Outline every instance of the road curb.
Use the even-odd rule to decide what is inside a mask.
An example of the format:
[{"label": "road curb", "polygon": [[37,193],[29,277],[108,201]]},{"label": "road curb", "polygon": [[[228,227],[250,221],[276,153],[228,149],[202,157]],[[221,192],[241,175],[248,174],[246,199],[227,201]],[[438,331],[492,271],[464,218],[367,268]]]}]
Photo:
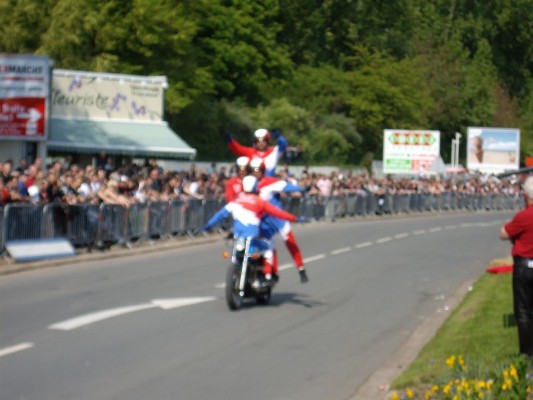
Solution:
[{"label": "road curb", "polygon": [[389,388],[390,383],[414,361],[423,347],[431,340],[445,321],[473,287],[475,280],[468,280],[462,284],[458,290],[451,297],[446,300],[447,310],[439,308],[424,320],[413,332],[410,336],[389,358],[389,359],[364,382],[349,400],[382,400],[386,399],[390,393]]},{"label": "road curb", "polygon": [[8,275],[23,272],[64,266],[70,264],[78,264],[84,262],[97,261],[109,259],[117,257],[127,257],[169,250],[215,242],[220,240],[225,236],[217,233],[205,237],[193,238],[186,237],[177,239],[159,240],[151,242],[148,241],[135,244],[130,248],[113,246],[106,250],[82,251],[71,257],[49,259],[30,262],[26,262],[18,263],[8,259],[0,260],[0,276]]}]

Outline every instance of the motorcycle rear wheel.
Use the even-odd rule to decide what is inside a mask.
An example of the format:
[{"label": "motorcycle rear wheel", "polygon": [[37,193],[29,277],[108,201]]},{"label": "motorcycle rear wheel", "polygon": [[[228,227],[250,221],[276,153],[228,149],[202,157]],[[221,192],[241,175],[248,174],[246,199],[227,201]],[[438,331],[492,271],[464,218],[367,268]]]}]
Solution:
[{"label": "motorcycle rear wheel", "polygon": [[236,266],[230,265],[228,268],[226,276],[226,280],[225,295],[227,304],[230,310],[234,311],[238,310],[242,307],[244,299],[244,293],[241,293],[239,289],[240,272]]}]

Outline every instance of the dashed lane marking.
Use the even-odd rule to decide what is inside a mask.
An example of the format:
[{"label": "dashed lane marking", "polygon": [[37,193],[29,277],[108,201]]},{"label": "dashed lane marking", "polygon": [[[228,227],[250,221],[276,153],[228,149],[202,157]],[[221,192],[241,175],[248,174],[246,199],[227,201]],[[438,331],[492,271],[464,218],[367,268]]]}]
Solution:
[{"label": "dashed lane marking", "polygon": [[397,234],[393,237],[397,239],[404,238],[410,236],[410,234],[408,233],[399,233],[401,234]]},{"label": "dashed lane marking", "polygon": [[413,235],[421,235],[426,233],[426,230],[417,230],[413,232]]},{"label": "dashed lane marking", "polygon": [[393,239],[390,237],[385,237],[383,238],[378,239],[377,238],[376,243],[380,243],[379,244],[391,241]]},{"label": "dashed lane marking", "polygon": [[356,247],[354,248],[358,249],[366,247],[372,246],[373,242],[362,242],[364,243],[360,243],[354,246]]},{"label": "dashed lane marking", "polygon": [[432,232],[437,232],[442,231],[442,228],[440,227],[435,227],[430,229],[429,228],[429,232],[434,233]]},{"label": "dashed lane marking", "polygon": [[353,249],[350,247],[343,247],[345,248],[341,248],[333,250],[329,253],[332,255],[335,255],[350,251]]},{"label": "dashed lane marking", "polygon": [[35,346],[33,345],[35,344],[28,342],[24,343],[21,343],[17,345],[9,347],[2,349],[0,349],[0,357],[6,356],[14,353],[29,349]]},{"label": "dashed lane marking", "polygon": [[319,254],[317,255],[305,258],[303,259],[304,263],[308,263],[323,259],[327,256],[324,254]]}]

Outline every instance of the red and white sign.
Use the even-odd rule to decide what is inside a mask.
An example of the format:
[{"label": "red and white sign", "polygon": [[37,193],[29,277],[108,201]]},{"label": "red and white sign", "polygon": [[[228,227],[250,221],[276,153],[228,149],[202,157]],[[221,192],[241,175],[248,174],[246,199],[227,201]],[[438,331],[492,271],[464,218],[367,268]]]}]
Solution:
[{"label": "red and white sign", "polygon": [[10,99],[0,99],[0,137],[43,137],[45,134],[45,103],[44,99],[36,98],[14,98]]},{"label": "red and white sign", "polygon": [[0,139],[14,139],[43,140],[46,136],[47,131],[46,126],[49,100],[50,74],[50,59],[45,56],[21,55],[0,55]]}]

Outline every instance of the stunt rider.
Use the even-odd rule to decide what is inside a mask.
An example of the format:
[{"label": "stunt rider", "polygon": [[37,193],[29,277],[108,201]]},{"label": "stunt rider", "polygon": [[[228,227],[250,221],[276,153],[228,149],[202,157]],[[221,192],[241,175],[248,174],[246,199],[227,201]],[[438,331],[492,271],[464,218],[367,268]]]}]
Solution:
[{"label": "stunt rider", "polygon": [[248,165],[250,160],[248,157],[242,156],[237,159],[235,164],[236,166],[236,175],[231,178],[226,182],[225,189],[225,194],[226,204],[234,200],[242,191],[242,182],[243,178],[247,175],[249,166]]},{"label": "stunt rider", "polygon": [[[275,172],[279,159],[283,156],[284,152],[288,145],[288,142],[278,129],[273,129],[271,133],[266,129],[261,128],[256,130],[254,133],[254,142],[253,147],[247,147],[240,144],[229,134],[225,133],[225,137],[228,144],[228,149],[238,156],[245,156],[251,158],[261,158],[265,164],[266,168],[265,174],[268,176],[275,176]],[[272,145],[272,137],[277,141],[277,145]]]},{"label": "stunt rider", "polygon": [[[308,283],[308,277],[305,269],[301,252],[291,228],[290,223],[271,215],[267,215],[262,219],[260,227],[261,236],[272,241],[275,234],[279,233],[293,259],[299,274],[301,283]],[[263,162],[260,158],[253,158],[250,162],[250,169],[253,176],[257,178],[258,182],[258,191],[261,198],[269,202],[278,208],[282,208],[280,193],[301,193],[303,189],[299,186],[287,182],[274,177],[265,176],[265,166]],[[277,253],[274,248],[274,258],[273,271],[277,275]]]},{"label": "stunt rider", "polygon": [[[234,219],[233,231],[235,238],[259,237],[260,232],[259,227],[262,215],[271,215],[284,220],[295,221],[299,220],[296,216],[278,208],[266,201],[262,199],[255,193],[257,185],[257,179],[252,176],[247,176],[243,178],[243,193],[235,199],[227,204],[216,213],[211,218],[205,226],[200,229],[202,231],[209,229],[230,216]],[[272,284],[272,272],[273,252],[270,247],[264,254],[264,260],[263,272],[267,281]]]}]

